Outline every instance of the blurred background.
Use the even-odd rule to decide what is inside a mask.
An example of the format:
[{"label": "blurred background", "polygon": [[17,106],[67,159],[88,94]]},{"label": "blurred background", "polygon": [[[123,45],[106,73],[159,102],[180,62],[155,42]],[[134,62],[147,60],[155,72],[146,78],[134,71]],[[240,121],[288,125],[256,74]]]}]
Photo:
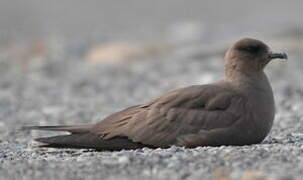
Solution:
[{"label": "blurred background", "polygon": [[48,41],[56,40],[60,41],[62,46],[70,50],[63,53],[74,54],[78,53],[82,55],[91,46],[114,41],[137,41],[147,40],[151,41],[168,40],[172,41],[181,40],[195,41],[201,43],[219,42],[237,39],[244,36],[267,35],[290,29],[300,31],[302,27],[302,11],[301,13],[302,2],[298,0],[294,0],[289,3],[282,0],[271,0],[264,2],[260,0],[248,1],[234,0],[231,2],[206,0],[200,1],[190,0],[185,2],[181,0],[167,1],[156,0],[152,1],[129,0],[120,2],[113,1],[91,0],[84,2],[80,0],[56,0],[50,1],[28,0],[27,1],[17,0],[12,1],[6,0],[0,0],[0,20],[1,24],[0,33],[1,46],[6,46],[20,43],[39,44],[42,46],[49,46]]},{"label": "blurred background", "polygon": [[295,0],[290,3],[280,0],[271,0],[264,2],[260,0],[248,1],[235,0],[231,2],[206,0],[200,1],[189,0],[185,2],[181,0],[167,1],[156,0],[152,1],[128,0],[123,2],[95,0],[84,1],[78,0],[58,0],[48,1],[30,0],[26,1],[18,0],[11,1],[7,0],[0,0],[0,34],[1,56],[13,59],[27,59],[38,56],[43,58],[51,56],[60,52],[62,56],[71,56],[88,59],[94,61],[108,61],[125,59],[124,55],[131,59],[152,54],[166,53],[168,49],[175,49],[187,43],[201,45],[207,45],[215,43],[232,42],[242,37],[258,37],[265,36],[265,40],[270,38],[297,35],[302,33],[302,1]]},{"label": "blurred background", "polygon": [[43,39],[53,36],[63,37],[70,41],[79,41],[78,43],[85,41],[93,42],[96,41],[103,41],[115,39],[132,39],[153,38],[158,36],[164,32],[172,31],[183,23],[192,23],[202,26],[206,34],[204,38],[213,41],[245,33],[259,33],[267,30],[284,29],[288,26],[300,26],[302,23],[301,1],[295,0],[290,3],[280,0],[270,0],[265,2],[258,0],[245,2],[240,0],[233,0],[232,2],[207,0],[199,1],[190,0],[185,2],[181,0],[167,1],[156,0],[152,1],[129,0],[120,2],[110,1],[91,0],[84,2],[80,0],[59,0],[48,1],[30,0],[26,1],[18,0],[12,1],[6,0],[2,0],[0,5],[1,15],[1,42],[5,44],[9,42],[26,40],[29,41],[34,38]]},{"label": "blurred background", "polygon": [[[230,44],[243,37],[250,37],[262,40],[275,50],[288,52],[289,62],[273,62],[266,69],[274,90],[277,104],[277,117],[272,132],[265,142],[269,144],[275,143],[286,144],[280,157],[288,155],[290,142],[301,140],[298,146],[292,147],[293,156],[303,157],[301,149],[303,140],[302,114],[303,102],[302,70],[303,40],[303,1],[299,0],[286,1],[282,0],[257,0],[249,1],[235,0],[231,1],[217,0],[154,0],[150,1],[140,0],[108,1],[102,0],[51,0],[47,1],[35,0],[0,0],[0,162],[7,162],[0,171],[6,177],[20,179],[22,172],[25,177],[39,177],[39,174],[32,174],[28,167],[39,168],[44,173],[48,166],[41,166],[40,157],[35,157],[35,151],[23,149],[31,147],[32,136],[36,137],[38,132],[24,134],[15,130],[24,125],[40,125],[79,124],[96,122],[116,111],[131,105],[142,103],[167,91],[189,85],[207,83],[220,80],[223,74],[223,55]],[[241,166],[234,165],[245,158],[240,158],[230,164],[223,164],[217,159],[205,159],[205,166],[200,162],[202,172],[196,177],[206,176],[219,167],[234,172],[250,169],[259,170],[270,173],[302,175],[303,169],[302,161],[298,160],[281,159],[268,155],[265,164],[258,154],[245,160]],[[60,177],[72,177],[78,174],[69,174],[69,170],[73,169],[72,164],[65,162],[61,163],[56,162],[50,173],[60,171]],[[23,170],[19,177],[12,168],[16,159],[22,162],[18,167]],[[177,179],[182,179],[179,170],[182,165],[171,165],[177,172]],[[77,170],[82,176],[91,174],[83,170],[80,165]],[[47,157],[59,158],[57,154],[48,154]],[[217,163],[217,166],[208,166],[207,162]],[[28,164],[26,159],[38,160]],[[62,159],[72,156],[68,152]],[[112,174],[111,168],[107,167],[108,173]],[[82,161],[82,166],[91,166]],[[170,172],[162,177],[171,177]],[[55,175],[48,179],[58,179]],[[236,153],[241,155],[244,151],[240,151]],[[138,165],[138,169],[146,167]],[[155,168],[162,165],[154,164]]]}]

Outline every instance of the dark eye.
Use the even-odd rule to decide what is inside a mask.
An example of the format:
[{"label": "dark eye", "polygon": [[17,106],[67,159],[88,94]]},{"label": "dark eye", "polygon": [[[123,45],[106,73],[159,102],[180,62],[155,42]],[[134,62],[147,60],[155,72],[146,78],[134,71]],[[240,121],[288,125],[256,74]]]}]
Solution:
[{"label": "dark eye", "polygon": [[246,51],[252,53],[256,53],[260,51],[260,47],[258,46],[245,46],[243,47],[239,47],[239,50],[244,51]]}]

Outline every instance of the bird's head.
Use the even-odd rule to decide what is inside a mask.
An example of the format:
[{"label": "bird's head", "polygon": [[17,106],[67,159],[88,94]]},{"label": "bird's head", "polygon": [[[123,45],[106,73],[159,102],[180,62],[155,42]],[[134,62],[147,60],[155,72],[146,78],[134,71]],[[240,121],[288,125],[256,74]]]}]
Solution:
[{"label": "bird's head", "polygon": [[226,53],[225,57],[226,65],[225,64],[226,71],[239,71],[246,74],[255,73],[263,70],[264,68],[271,60],[276,59],[287,59],[287,55],[284,53],[280,53],[272,52],[268,46],[264,43],[261,41],[254,39],[249,38],[245,38],[238,41],[231,46]]}]

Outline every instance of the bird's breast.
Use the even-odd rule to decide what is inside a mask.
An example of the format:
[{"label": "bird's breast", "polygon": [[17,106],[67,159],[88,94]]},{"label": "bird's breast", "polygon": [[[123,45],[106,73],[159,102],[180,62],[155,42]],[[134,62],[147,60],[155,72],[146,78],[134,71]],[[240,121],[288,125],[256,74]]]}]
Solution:
[{"label": "bird's breast", "polygon": [[261,142],[268,134],[271,129],[273,122],[275,114],[275,106],[274,99],[272,93],[268,92],[264,93],[265,92],[257,92],[249,96],[247,104],[248,103],[246,110],[247,112],[244,118],[247,120],[243,121],[250,125],[247,130],[247,131],[251,137],[255,137],[255,141]]}]

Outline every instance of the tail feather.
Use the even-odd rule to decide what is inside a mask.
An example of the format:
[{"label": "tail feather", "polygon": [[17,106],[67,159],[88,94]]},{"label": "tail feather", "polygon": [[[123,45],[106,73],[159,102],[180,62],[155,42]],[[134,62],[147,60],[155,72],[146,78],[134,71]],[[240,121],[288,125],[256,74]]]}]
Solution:
[{"label": "tail feather", "polygon": [[126,138],[120,137],[113,138],[109,140],[105,140],[94,134],[90,133],[83,133],[85,134],[80,134],[62,135],[58,136],[48,137],[39,138],[35,139],[37,141],[46,144],[39,147],[44,147],[65,148],[86,148],[100,150],[114,150],[131,149],[135,149],[145,147],[150,147],[142,144],[134,142]]},{"label": "tail feather", "polygon": [[77,125],[73,126],[26,126],[21,129],[28,130],[35,130],[58,131],[66,131],[72,133],[68,135],[61,135],[48,137],[44,137],[35,139],[35,141],[44,143],[38,147],[44,147],[65,148],[83,148],[101,150],[114,150],[131,149],[135,149],[145,147],[149,147],[153,148],[152,146],[146,145],[136,142],[134,142],[126,137],[116,137],[109,139],[102,139],[102,137],[91,132],[93,125]]},{"label": "tail feather", "polygon": [[92,125],[73,125],[71,126],[25,126],[21,128],[24,130],[36,130],[53,131],[66,131],[72,133],[82,133],[89,132],[89,131],[92,127]]}]

